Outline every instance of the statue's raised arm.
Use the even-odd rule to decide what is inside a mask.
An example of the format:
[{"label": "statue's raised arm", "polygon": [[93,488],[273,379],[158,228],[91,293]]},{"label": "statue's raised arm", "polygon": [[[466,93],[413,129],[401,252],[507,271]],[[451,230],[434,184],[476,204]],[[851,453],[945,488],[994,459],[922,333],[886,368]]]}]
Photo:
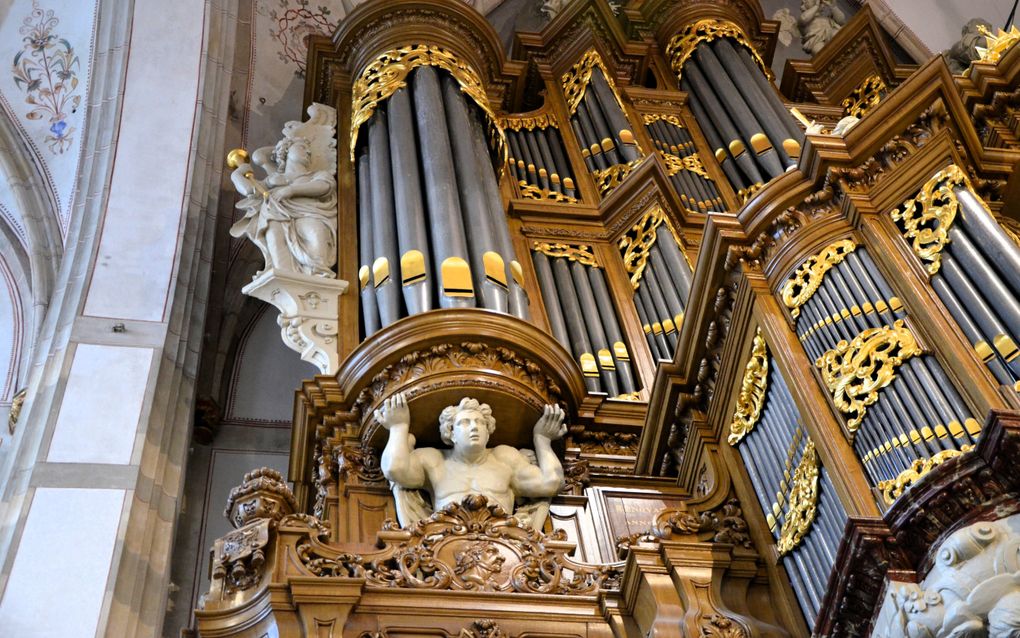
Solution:
[{"label": "statue's raised arm", "polygon": [[307,122],[288,121],[283,130],[284,137],[274,147],[263,147],[253,153],[252,162],[264,170],[266,178],[258,180],[244,152],[233,151],[230,163],[236,167],[231,176],[236,189],[245,197],[236,205],[246,213],[229,231],[235,237],[246,236],[260,249],[265,260],[265,269],[334,278],[333,266],[336,262],[337,204],[335,124],[337,115],[333,108],[320,104],[312,104],[308,110],[310,118]]},{"label": "statue's raised arm", "polygon": [[[535,462],[529,460],[530,450],[521,450],[505,445],[489,448],[487,444],[496,427],[496,420],[489,405],[468,397],[442,411],[439,420],[440,438],[453,449],[414,448],[410,434],[411,415],[404,395],[398,393],[384,402],[374,415],[377,422],[390,433],[381,457],[381,469],[397,489],[427,489],[435,510],[461,502],[466,495],[477,494],[485,496],[489,503],[497,505],[507,514],[514,514],[517,501],[539,499],[547,503],[562,487],[564,476],[563,468],[550,443],[565,434],[564,413],[559,406],[547,405],[534,428]],[[421,510],[403,507],[401,495],[396,491],[399,522],[407,527],[421,517]],[[527,515],[527,521],[541,529],[546,509],[539,508]]]},{"label": "statue's raised arm", "polygon": [[537,465],[533,465],[522,456],[523,462],[516,465],[512,483],[515,493],[518,497],[541,498],[550,498],[559,492],[563,485],[564,473],[562,465],[551,446],[551,442],[560,438],[565,434],[564,414],[559,405],[546,405],[542,415],[536,423],[533,432],[534,449]]}]

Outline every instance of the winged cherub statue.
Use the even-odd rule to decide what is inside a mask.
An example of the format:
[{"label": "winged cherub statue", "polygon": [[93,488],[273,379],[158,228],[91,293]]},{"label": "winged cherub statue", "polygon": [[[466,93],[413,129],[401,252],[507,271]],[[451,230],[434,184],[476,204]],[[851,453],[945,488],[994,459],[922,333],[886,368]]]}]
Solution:
[{"label": "winged cherub statue", "polygon": [[[407,491],[422,489],[428,490],[435,510],[460,501],[468,494],[479,494],[541,531],[551,497],[558,493],[564,482],[564,472],[560,461],[552,449],[551,442],[565,435],[564,414],[558,405],[547,405],[534,427],[534,461],[530,457],[532,450],[521,450],[505,445],[488,448],[487,443],[496,426],[491,407],[472,398],[464,398],[456,405],[445,408],[439,418],[441,439],[453,449],[415,448],[409,431],[410,417],[405,394],[399,393],[386,400],[381,408],[375,412],[375,418],[390,434],[381,457],[382,472],[394,485],[399,518],[402,525],[407,526],[430,513],[422,498]],[[523,505],[514,510],[514,504],[523,501]],[[524,499],[536,499],[529,503]]]}]

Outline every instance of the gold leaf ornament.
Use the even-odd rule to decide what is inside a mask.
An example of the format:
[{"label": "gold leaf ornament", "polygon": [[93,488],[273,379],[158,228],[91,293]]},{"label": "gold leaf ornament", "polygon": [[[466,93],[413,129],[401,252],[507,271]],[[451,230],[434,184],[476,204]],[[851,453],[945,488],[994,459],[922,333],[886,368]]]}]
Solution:
[{"label": "gold leaf ornament", "polygon": [[507,151],[505,135],[489,103],[479,75],[472,67],[457,58],[454,53],[442,47],[422,44],[414,44],[391,50],[380,55],[362,71],[353,86],[352,118],[350,136],[350,153],[353,161],[360,127],[371,119],[376,107],[406,85],[406,79],[410,72],[421,66],[435,66],[449,72],[461,88],[487,116],[491,143],[502,160],[500,164],[505,164]]},{"label": "gold leaf ornament", "polygon": [[784,304],[790,309],[792,317],[796,319],[800,313],[800,307],[810,299],[820,286],[825,276],[830,269],[844,260],[846,256],[856,249],[855,241],[844,239],[833,243],[825,247],[822,251],[806,260],[783,287],[781,294]]},{"label": "gold leaf ornament", "polygon": [[879,76],[871,75],[852,91],[848,97],[841,102],[846,115],[862,118],[875,106],[879,104],[883,95],[888,91],[887,86]]},{"label": "gold leaf ornament", "polygon": [[623,105],[612,77],[601,58],[595,49],[589,49],[576,64],[562,76],[561,80],[570,115],[573,115],[584,96],[587,87],[591,80],[592,73],[595,68],[601,69],[602,73],[614,96],[620,109],[624,111]]},{"label": "gold leaf ornament", "polygon": [[772,78],[773,74],[750,41],[739,26],[726,20],[710,19],[703,19],[686,26],[676,35],[671,38],[666,49],[666,55],[670,62],[671,67],[680,79],[684,65],[700,44],[721,38],[730,38],[748,50],[752,58],[762,70],[766,77]]},{"label": "gold leaf ornament", "polygon": [[808,438],[804,451],[793,475],[786,513],[777,544],[778,554],[782,556],[795,549],[809,532],[817,513],[819,468],[818,456],[812,439]]},{"label": "gold leaf ornament", "polygon": [[923,262],[931,262],[926,265],[927,272],[932,275],[940,271],[942,250],[950,243],[949,232],[960,209],[960,205],[955,191],[956,187],[964,187],[973,192],[970,182],[963,170],[956,165],[951,165],[937,173],[923,185],[915,197],[904,202],[902,208],[895,209],[890,213],[893,220],[900,223],[903,236],[909,241],[914,252]]},{"label": "gold leaf ornament", "polygon": [[656,206],[644,214],[639,222],[632,227],[630,231],[619,240],[619,247],[623,254],[624,265],[627,271],[631,275],[630,280],[635,290],[639,287],[643,272],[647,264],[649,253],[657,238],[656,231],[659,225],[665,222],[665,217],[661,208]]},{"label": "gold leaf ornament", "polygon": [[534,241],[532,249],[545,255],[552,258],[565,258],[571,261],[575,261],[583,265],[593,267],[599,267],[595,256],[590,246],[581,244],[575,245],[560,243],[553,243]]},{"label": "gold leaf ornament", "polygon": [[753,339],[751,355],[745,367],[745,371],[738,397],[735,411],[730,426],[730,431],[727,441],[731,446],[735,446],[748,434],[752,431],[759,421],[767,389],[768,379],[768,354],[765,340],[759,327]]},{"label": "gold leaf ornament", "polygon": [[896,320],[892,327],[887,326],[864,330],[851,341],[843,340],[816,360],[816,364],[837,408],[848,417],[847,426],[850,432],[855,432],[863,421],[867,408],[878,400],[878,392],[894,380],[896,370],[905,360],[923,353],[914,336],[901,320]]},{"label": "gold leaf ornament", "polygon": [[901,472],[896,478],[879,482],[876,487],[881,491],[886,503],[890,504],[931,470],[949,460],[972,450],[974,446],[969,444],[963,446],[958,450],[944,450],[937,453],[930,458],[918,459],[913,462],[911,466]]}]

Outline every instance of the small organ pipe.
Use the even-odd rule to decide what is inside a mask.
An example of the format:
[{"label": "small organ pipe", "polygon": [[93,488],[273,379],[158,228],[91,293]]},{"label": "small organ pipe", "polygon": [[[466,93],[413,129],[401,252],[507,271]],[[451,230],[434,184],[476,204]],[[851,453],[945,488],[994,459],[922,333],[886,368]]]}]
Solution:
[{"label": "small organ pipe", "polygon": [[[576,359],[580,362],[587,358],[594,358],[593,349],[589,340],[580,305],[573,283],[569,267],[565,259],[561,258],[552,258],[552,267],[557,289],[561,300],[561,305],[573,352]],[[586,370],[582,362],[585,384],[590,392],[600,392],[601,388],[597,371]]]},{"label": "small organ pipe", "polygon": [[551,153],[550,147],[547,140],[547,129],[537,129],[531,132],[537,141],[540,153],[543,158],[543,163],[546,167],[552,190],[562,194],[562,180]]},{"label": "small organ pipe", "polygon": [[569,347],[570,342],[553,275],[548,256],[538,251],[534,251],[532,255],[542,297],[545,302],[546,312],[553,336],[564,346]]},{"label": "small organ pipe", "polygon": [[601,377],[604,390],[612,397],[618,396],[620,392],[615,373],[615,362],[612,357],[610,349],[611,345],[607,339],[602,326],[600,317],[601,311],[596,303],[590,282],[585,271],[588,267],[576,262],[571,262],[570,268],[575,290],[580,304],[582,319],[585,325]]},{"label": "small organ pipe", "polygon": [[[629,356],[623,357],[626,352],[626,345],[617,318],[603,271],[599,268],[588,268],[587,272],[597,305],[601,309],[599,313],[607,338],[611,342],[610,346],[617,368],[617,375],[624,393],[634,393],[638,388],[635,382]],[[622,352],[618,349],[622,347]]]},{"label": "small organ pipe", "polygon": [[598,103],[591,91],[586,91],[579,106],[585,109],[598,137],[598,142],[608,160],[612,164],[624,163],[621,156],[618,152],[615,138]]}]

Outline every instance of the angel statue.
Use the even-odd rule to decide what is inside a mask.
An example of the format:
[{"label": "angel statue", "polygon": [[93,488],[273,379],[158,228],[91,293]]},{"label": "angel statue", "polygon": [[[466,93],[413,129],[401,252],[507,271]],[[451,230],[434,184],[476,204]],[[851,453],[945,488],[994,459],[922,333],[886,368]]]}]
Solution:
[{"label": "angel statue", "polygon": [[490,406],[471,398],[463,398],[457,405],[446,407],[439,417],[440,436],[452,449],[414,448],[414,438],[409,434],[410,416],[405,394],[399,393],[386,400],[374,417],[390,434],[381,457],[381,470],[394,486],[398,517],[405,527],[432,514],[418,490],[423,489],[430,494],[433,508],[438,510],[452,503],[459,503],[467,494],[480,494],[540,532],[547,514],[551,497],[558,493],[564,483],[564,470],[550,443],[565,434],[564,413],[558,405],[547,405],[533,430],[534,451],[521,450],[505,445],[488,448],[487,444],[496,424]]},{"label": "angel statue", "polygon": [[235,169],[230,177],[236,188],[245,197],[235,206],[245,211],[244,216],[231,227],[230,234],[235,237],[247,236],[262,252],[265,262],[265,269],[331,278],[337,277],[332,269],[336,261],[337,207],[335,109],[315,102],[308,109],[309,120],[305,122],[290,121],[284,126],[283,137],[276,145],[259,148],[252,153],[251,161],[265,171],[266,177],[262,180],[256,179],[246,153],[241,148],[228,154],[228,164]]},{"label": "angel statue", "polygon": [[846,16],[833,0],[802,0],[800,9],[801,13],[797,22],[801,35],[803,51],[815,56],[835,35],[846,21]]}]

